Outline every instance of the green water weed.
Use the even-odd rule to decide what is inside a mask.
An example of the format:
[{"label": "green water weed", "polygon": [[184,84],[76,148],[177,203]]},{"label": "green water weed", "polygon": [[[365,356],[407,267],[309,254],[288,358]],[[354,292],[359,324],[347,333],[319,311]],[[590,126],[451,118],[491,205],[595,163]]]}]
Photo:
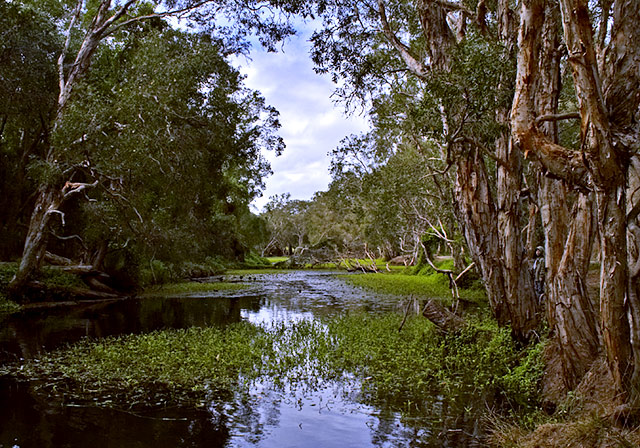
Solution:
[{"label": "green water weed", "polygon": [[218,291],[241,290],[249,287],[247,284],[226,282],[183,282],[179,283],[166,284],[148,289],[144,294],[151,295],[183,294],[213,291]]},{"label": "green water weed", "polygon": [[519,415],[525,415],[537,406],[537,386],[541,371],[541,347],[524,350],[517,348],[506,329],[499,329],[495,324],[472,320],[463,330],[455,334],[442,334],[427,320],[419,316],[410,317],[399,332],[402,314],[390,312],[378,315],[348,314],[316,320],[288,321],[259,326],[244,322],[221,328],[212,327],[157,331],[147,334],[82,341],[67,348],[46,354],[42,358],[4,369],[6,373],[34,379],[44,379],[68,396],[80,400],[89,396],[98,397],[103,403],[121,401],[140,404],[158,401],[149,395],[162,394],[165,400],[192,403],[202,402],[208,394],[246,392],[253,381],[265,381],[285,391],[314,391],[331,384],[340,384],[344,389],[357,388],[359,399],[367,404],[384,405],[402,413],[423,413],[442,402],[464,414],[476,413],[485,401],[495,402]]}]

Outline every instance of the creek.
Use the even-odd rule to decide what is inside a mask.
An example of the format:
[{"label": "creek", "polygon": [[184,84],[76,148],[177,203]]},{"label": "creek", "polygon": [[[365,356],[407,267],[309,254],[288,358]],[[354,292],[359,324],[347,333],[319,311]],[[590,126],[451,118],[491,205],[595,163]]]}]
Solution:
[{"label": "creek", "polygon": [[[299,448],[470,446],[476,444],[477,421],[461,421],[457,413],[435,398],[430,412],[438,415],[402,416],[391,407],[364,405],[359,398],[358,382],[338,387],[333,385],[306,393],[277,391],[265,384],[257,383],[249,395],[236,395],[212,402],[203,408],[175,407],[133,412],[84,404],[70,404],[40,393],[33,384],[0,377],[0,447],[155,447],[228,447]],[[375,313],[399,309],[399,297],[381,295],[351,287],[330,272],[294,271],[280,274],[261,274],[224,278],[248,284],[246,289],[177,295],[170,297],[147,297],[107,302],[88,302],[62,308],[26,310],[0,321],[0,363],[36,358],[43,353],[86,337],[101,338],[112,335],[149,332],[157,329],[214,326],[221,326],[245,320],[255,324],[317,318],[355,311]]]}]

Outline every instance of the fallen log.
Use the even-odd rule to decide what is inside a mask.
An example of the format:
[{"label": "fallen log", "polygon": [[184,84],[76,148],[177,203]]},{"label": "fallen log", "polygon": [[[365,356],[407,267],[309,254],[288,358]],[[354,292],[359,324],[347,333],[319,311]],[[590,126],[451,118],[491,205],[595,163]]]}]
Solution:
[{"label": "fallen log", "polygon": [[446,333],[456,332],[460,330],[464,327],[465,323],[464,319],[445,308],[437,301],[432,299],[427,302],[422,312],[423,316],[435,324],[438,329]]},{"label": "fallen log", "polygon": [[27,294],[33,301],[37,302],[50,301],[53,297],[53,301],[74,300],[94,300],[117,299],[123,298],[123,295],[112,292],[98,291],[90,289],[78,287],[56,286],[48,285],[39,281],[31,281],[27,286]]},{"label": "fallen log", "polygon": [[62,266],[67,266],[72,264],[72,260],[70,259],[47,251],[46,253],[45,251],[45,261],[53,265]]}]

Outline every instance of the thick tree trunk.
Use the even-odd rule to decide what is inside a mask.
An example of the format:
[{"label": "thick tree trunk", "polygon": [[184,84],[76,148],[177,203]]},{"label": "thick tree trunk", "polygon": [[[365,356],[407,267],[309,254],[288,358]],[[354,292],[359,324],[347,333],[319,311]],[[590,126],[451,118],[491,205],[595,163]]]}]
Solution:
[{"label": "thick tree trunk", "polygon": [[[600,54],[601,70],[604,76],[602,89],[613,135],[613,147],[619,152],[633,155],[627,165],[622,167],[626,170],[628,183],[627,226],[628,251],[627,256],[629,269],[628,276],[628,310],[630,317],[630,330],[633,372],[629,382],[628,392],[630,404],[637,407],[640,403],[640,255],[640,231],[638,219],[638,208],[640,208],[640,163],[637,156],[640,137],[640,47],[638,43],[638,31],[640,27],[640,0],[618,0],[613,3],[610,44],[604,48],[606,34],[600,33],[601,38],[598,44],[602,49]],[[610,16],[603,15],[601,23]]]},{"label": "thick tree trunk", "polygon": [[[570,195],[563,181],[540,176],[538,197],[546,243],[547,293],[547,317],[558,344],[564,384],[567,390],[573,389],[588,370],[598,351],[599,343],[595,314],[585,286],[594,232],[593,208],[591,198],[578,192],[572,220],[569,218],[567,202]],[[565,150],[557,145],[557,129],[554,120],[537,125],[536,116],[556,115],[559,92],[559,71],[557,27],[558,12],[554,4],[545,5],[544,0],[530,0],[522,3],[519,45],[517,88],[512,115],[514,134],[525,154],[531,152],[538,156],[546,170],[560,176],[568,169],[573,176],[578,174],[563,162],[567,157],[555,158]],[[586,174],[583,168],[579,174]]]},{"label": "thick tree trunk", "polygon": [[609,191],[601,191],[597,193],[599,227],[601,248],[600,295],[601,300],[600,308],[603,339],[606,350],[608,364],[616,385],[621,392],[628,393],[631,388],[632,362],[632,353],[630,343],[630,328],[627,316],[627,289],[628,283],[626,229],[626,214],[618,200],[626,205],[626,195],[621,186],[617,193]]},{"label": "thick tree trunk", "polygon": [[573,390],[592,365],[599,351],[600,343],[598,336],[597,317],[593,304],[587,294],[586,282],[594,233],[593,229],[595,222],[594,209],[591,198],[580,193],[575,205],[565,249],[557,269],[553,274],[548,275],[549,289],[549,311],[553,321],[554,336],[558,338],[562,361],[563,379],[567,390]]},{"label": "thick tree trunk", "polygon": [[18,270],[9,285],[9,289],[19,297],[19,293],[30,280],[32,280],[33,275],[41,266],[46,249],[48,225],[52,215],[56,213],[62,200],[62,194],[59,189],[46,185],[39,189],[36,203],[31,218],[25,242],[23,254]]},{"label": "thick tree trunk", "polygon": [[640,223],[638,219],[640,215],[640,160],[639,156],[633,156],[631,161],[628,173],[629,191],[627,211],[628,247],[629,281],[629,301],[631,342],[634,364],[633,374],[631,380],[631,403],[640,403],[640,278]]},{"label": "thick tree trunk", "polygon": [[629,324],[627,319],[628,279],[626,221],[626,172],[622,169],[628,165],[621,147],[615,146],[602,90],[602,85],[594,49],[589,11],[585,0],[560,0],[565,42],[569,52],[582,123],[581,131],[585,139],[585,156],[588,161],[596,193],[601,250],[601,283],[600,287],[602,332],[609,366],[616,386],[620,391],[626,393],[630,392],[632,367]]},{"label": "thick tree trunk", "polygon": [[521,208],[520,193],[522,189],[522,156],[518,149],[514,150],[508,137],[505,136],[498,142],[496,156],[505,163],[499,166],[498,171],[497,197],[498,203],[497,221],[498,229],[497,235],[503,252],[502,267],[504,272],[505,298],[507,302],[512,328],[516,337],[521,340],[526,340],[539,323],[539,317],[537,300],[527,265],[526,253],[523,247],[521,224],[522,213]]},{"label": "thick tree trunk", "polygon": [[470,147],[466,156],[460,156],[456,158],[457,166],[455,186],[455,194],[457,201],[455,209],[459,220],[462,224],[465,236],[472,258],[478,267],[485,284],[488,298],[493,314],[501,326],[510,323],[510,315],[506,300],[502,263],[502,253],[499,241],[496,223],[497,219],[495,207],[483,158],[477,149]]}]

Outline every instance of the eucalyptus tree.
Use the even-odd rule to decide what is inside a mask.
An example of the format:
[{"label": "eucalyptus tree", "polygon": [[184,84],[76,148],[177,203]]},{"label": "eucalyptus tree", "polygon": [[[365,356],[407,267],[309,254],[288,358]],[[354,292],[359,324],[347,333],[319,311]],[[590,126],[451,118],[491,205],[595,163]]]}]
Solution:
[{"label": "eucalyptus tree", "polygon": [[472,257],[482,275],[493,312],[500,324],[510,323],[516,337],[526,340],[538,323],[536,299],[526,267],[526,253],[523,249],[521,195],[523,188],[523,155],[512,147],[508,127],[513,78],[516,31],[515,15],[508,2],[491,3],[479,2],[474,12],[463,2],[422,2],[338,0],[323,4],[325,26],[315,36],[315,60],[320,72],[330,72],[345,83],[337,93],[347,100],[376,97],[391,91],[402,91],[402,85],[413,86],[407,93],[423,110],[423,125],[414,137],[424,142],[429,139],[438,143],[442,160],[449,166],[455,167],[454,202],[456,217],[461,226]]},{"label": "eucalyptus tree", "polygon": [[279,195],[274,195],[266,205],[262,217],[266,220],[269,236],[269,240],[263,249],[263,255],[274,251],[280,254],[289,253],[291,256],[295,250],[299,248],[303,248],[308,240],[308,228],[307,211],[310,205],[308,201],[291,199],[290,194],[286,193]]},{"label": "eucalyptus tree", "polygon": [[[637,44],[637,31],[640,27],[640,2],[633,0],[588,3],[582,0],[561,0],[557,11],[554,4],[539,0],[522,2],[519,39],[518,72],[512,119],[514,133],[523,151],[532,153],[552,175],[583,191],[581,201],[585,203],[589,194],[595,198],[600,250],[600,306],[602,333],[608,364],[616,386],[634,405],[638,404],[640,383],[640,321],[638,292],[640,288],[638,213],[638,154],[640,134],[640,48]],[[546,51],[554,42],[550,35],[539,30],[558,30],[558,16],[561,20],[562,32],[558,37],[566,51],[566,62],[571,70],[577,110],[564,115],[535,101],[539,98],[554,101],[556,85],[548,80],[557,68],[557,64],[549,64]],[[579,147],[575,149],[559,144],[542,124],[575,117],[581,121]],[[568,301],[558,304],[568,309],[557,315],[558,319],[583,321],[579,303],[572,303],[570,296]],[[591,224],[586,213],[577,213],[574,229],[579,238]],[[568,356],[579,355],[584,340],[577,339],[567,348]],[[575,257],[582,263],[581,245],[573,244],[575,250],[565,253],[563,257]],[[567,289],[577,289],[581,285],[568,285]]]},{"label": "eucalyptus tree", "polygon": [[30,160],[43,154],[49,130],[46,125],[55,111],[56,97],[54,92],[56,88],[55,54],[59,52],[63,41],[60,35],[45,13],[34,8],[20,6],[16,3],[0,2],[0,207],[3,211],[0,215],[0,256],[13,257],[21,248],[22,226],[26,226],[32,202],[28,168]]},{"label": "eucalyptus tree", "polygon": [[[178,0],[158,3],[129,0],[116,1],[104,0],[79,0],[75,2],[50,2],[46,7],[60,13],[53,18],[63,37],[62,44],[51,63],[58,76],[57,104],[54,113],[46,119],[44,125],[51,136],[39,161],[40,175],[34,208],[30,220],[19,270],[11,283],[13,290],[19,290],[28,281],[41,264],[46,246],[48,227],[53,216],[62,216],[61,207],[69,198],[82,196],[88,190],[107,183],[105,179],[98,176],[84,177],[81,182],[75,177],[91,168],[91,159],[81,157],[82,150],[60,144],[65,139],[57,137],[70,124],[66,117],[78,96],[76,92],[83,78],[90,72],[94,56],[100,47],[111,44],[118,33],[134,33],[142,24],[170,17],[187,21],[214,35],[222,35],[229,46],[233,45],[236,51],[247,50],[243,38],[253,31],[261,36],[261,42],[270,49],[274,49],[274,43],[292,33],[292,28],[280,19],[294,12],[301,12],[302,4],[294,2],[264,2],[260,0],[240,3],[231,2]],[[278,6],[278,14],[269,14],[270,8]]]},{"label": "eucalyptus tree", "polygon": [[98,252],[108,242],[125,244],[130,238],[148,258],[158,258],[170,261],[203,259],[206,254],[238,256],[241,248],[238,231],[248,211],[248,204],[259,190],[269,167],[260,154],[261,149],[283,150],[283,142],[275,133],[278,127],[277,112],[266,105],[258,94],[243,87],[241,75],[225,59],[223,46],[206,35],[176,31],[161,23],[130,35],[119,36],[112,43],[97,50],[91,71],[77,87],[77,99],[68,108],[55,141],[55,145],[75,149],[75,164],[89,163],[76,173],[76,181],[98,178],[102,181],[90,192],[94,201],[83,201],[85,234],[92,236],[87,245]]},{"label": "eucalyptus tree", "polygon": [[[432,232],[447,223],[444,235],[454,235],[455,227],[451,204],[451,184],[437,171],[445,168],[433,144],[424,142],[419,149],[400,130],[404,126],[392,121],[389,105],[378,98],[374,120],[374,129],[368,135],[352,136],[344,140],[342,145],[331,152],[331,170],[334,180],[330,189],[339,189],[349,195],[352,212],[358,216],[353,232],[361,232],[363,242],[372,250],[376,249],[377,255],[388,259],[400,254],[411,254],[415,260],[421,250],[421,239],[425,233]],[[456,256],[461,254],[459,244],[452,245],[453,240],[445,237],[440,242],[451,247]],[[400,107],[406,112],[408,105],[403,103]]]}]

